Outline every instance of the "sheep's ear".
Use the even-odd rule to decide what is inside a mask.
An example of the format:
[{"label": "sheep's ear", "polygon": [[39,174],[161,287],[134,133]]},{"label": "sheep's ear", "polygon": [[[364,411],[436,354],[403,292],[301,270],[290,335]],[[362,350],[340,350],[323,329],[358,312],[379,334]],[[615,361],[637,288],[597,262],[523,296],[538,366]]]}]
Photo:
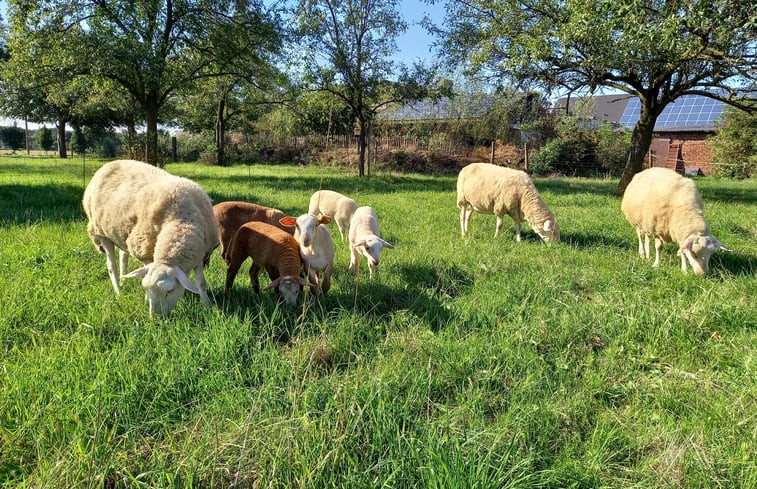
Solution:
[{"label": "sheep's ear", "polygon": [[392,249],[394,248],[394,245],[380,238],[379,239],[383,246],[387,248]]},{"label": "sheep's ear", "polygon": [[722,249],[722,250],[731,252],[732,250],[728,248],[720,242],[720,241],[713,237],[710,237],[714,246],[715,246],[715,249]]},{"label": "sheep's ear", "polygon": [[319,224],[327,224],[331,222],[332,220],[333,219],[329,216],[321,214],[320,213],[317,217],[317,222],[318,220]]},{"label": "sheep's ear", "polygon": [[279,222],[282,226],[289,227],[294,227],[296,224],[296,218],[289,216],[287,216],[280,219]]},{"label": "sheep's ear", "polygon": [[146,265],[133,271],[123,276],[123,278],[136,278],[145,276],[148,273],[149,269],[149,265]]},{"label": "sheep's ear", "polygon": [[181,285],[187,290],[200,296],[200,291],[196,285],[191,282],[185,272],[181,269],[177,267],[174,272],[175,275]]},{"label": "sheep's ear", "polygon": [[543,223],[543,229],[545,232],[549,232],[553,229],[553,225],[551,220],[548,220]]},{"label": "sheep's ear", "polygon": [[693,238],[689,237],[685,239],[685,240],[681,245],[677,253],[678,257],[686,253],[684,252],[690,252],[693,244]]},{"label": "sheep's ear", "polygon": [[270,284],[265,287],[264,286],[264,290],[267,290],[278,286],[281,281],[281,277],[279,277],[271,282]]}]

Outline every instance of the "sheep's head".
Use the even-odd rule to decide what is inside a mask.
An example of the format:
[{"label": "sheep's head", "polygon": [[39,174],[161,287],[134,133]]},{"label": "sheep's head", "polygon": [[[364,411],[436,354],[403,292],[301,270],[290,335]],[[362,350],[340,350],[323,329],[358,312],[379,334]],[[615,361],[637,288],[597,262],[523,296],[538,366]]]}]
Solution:
[{"label": "sheep's head", "polygon": [[353,245],[358,251],[366,257],[368,264],[371,277],[379,264],[381,250],[385,247],[391,249],[395,247],[392,244],[373,234],[371,234]]},{"label": "sheep's head", "polygon": [[310,214],[303,214],[296,219],[294,237],[303,247],[309,247],[313,245],[313,238],[316,227],[322,224],[327,224],[332,221],[330,217],[320,214],[317,217]]},{"label": "sheep's head", "polygon": [[306,280],[301,277],[297,276],[286,275],[273,280],[269,285],[264,288],[265,290],[276,287],[286,303],[290,305],[295,305],[303,286],[310,285]]},{"label": "sheep's head", "polygon": [[693,235],[686,238],[678,251],[678,255],[682,257],[681,262],[682,271],[687,272],[687,260],[695,274],[699,275],[703,275],[707,273],[709,269],[709,261],[712,254],[716,249],[731,251],[715,238],[709,235]]},{"label": "sheep's head", "polygon": [[560,239],[560,235],[559,226],[556,219],[552,218],[543,222],[541,226],[535,226],[534,231],[547,243],[558,242]]},{"label": "sheep's head", "polygon": [[184,271],[180,267],[151,263],[129,273],[124,278],[142,277],[142,286],[145,290],[151,317],[155,314],[168,315],[175,306],[185,289],[197,294],[201,294],[199,290],[189,279]]}]

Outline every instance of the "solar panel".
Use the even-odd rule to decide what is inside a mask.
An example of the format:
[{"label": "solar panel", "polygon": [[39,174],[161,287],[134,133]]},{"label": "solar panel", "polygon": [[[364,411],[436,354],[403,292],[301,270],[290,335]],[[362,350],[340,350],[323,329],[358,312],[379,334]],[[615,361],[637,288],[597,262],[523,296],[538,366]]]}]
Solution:
[{"label": "solar panel", "polygon": [[[666,106],[656,121],[655,130],[676,127],[714,128],[716,121],[723,111],[723,102],[699,95],[684,95]],[[641,108],[640,100],[634,96],[629,102],[620,120],[621,125],[628,127],[633,127],[639,119]]]}]

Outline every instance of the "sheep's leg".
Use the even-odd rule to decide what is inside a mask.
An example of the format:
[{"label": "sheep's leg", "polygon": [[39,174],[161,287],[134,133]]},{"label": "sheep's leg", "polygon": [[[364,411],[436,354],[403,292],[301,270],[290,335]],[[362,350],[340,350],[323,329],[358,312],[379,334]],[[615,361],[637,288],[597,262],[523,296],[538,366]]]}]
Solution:
[{"label": "sheep's leg", "polygon": [[123,277],[127,272],[128,268],[128,264],[129,254],[123,250],[119,248],[120,271],[119,278],[119,283],[122,283]]},{"label": "sheep's leg", "polygon": [[[250,279],[253,290],[256,294],[260,294],[259,274],[261,267],[254,263],[251,266],[249,271]],[[272,276],[271,278],[273,281],[274,279]]]},{"label": "sheep's leg", "polygon": [[644,244],[641,229],[637,228],[636,230],[638,242],[638,252],[641,258],[645,258]]},{"label": "sheep's leg", "polygon": [[473,214],[473,206],[469,204],[466,204],[465,209],[465,234],[468,234],[468,226],[470,223],[470,219]]},{"label": "sheep's leg", "polygon": [[358,251],[357,247],[350,245],[350,250],[351,252],[349,268],[350,271],[357,272],[359,263],[360,256],[360,252]]},{"label": "sheep's leg", "polygon": [[318,272],[314,268],[313,270],[308,263],[307,278],[310,284],[311,293],[317,296],[320,292]]},{"label": "sheep's leg", "polygon": [[344,241],[345,237],[346,231],[345,227],[343,227],[341,222],[339,221],[337,221],[337,225],[342,241]]},{"label": "sheep's leg", "polygon": [[[687,258],[685,255],[685,253],[681,253],[681,269],[683,273],[687,273],[687,267],[688,263],[687,262]],[[694,270],[693,265],[692,268]]]},{"label": "sheep's leg", "polygon": [[464,237],[465,235],[465,207],[464,205],[460,207],[460,215],[459,220],[460,218],[460,224],[461,236]]},{"label": "sheep's leg", "polygon": [[323,272],[323,279],[321,283],[321,289],[324,295],[327,293],[330,288],[331,280],[331,275],[333,270],[333,266],[329,265]]},{"label": "sheep's leg", "polygon": [[514,219],[515,228],[516,236],[516,241],[519,242],[521,241],[521,224],[520,220],[516,218],[517,219]]},{"label": "sheep's leg", "polygon": [[[660,256],[664,243],[659,237],[655,237],[655,249],[656,253],[654,262],[653,267],[659,267],[660,265]],[[648,240],[648,236],[647,234],[647,238]]]},{"label": "sheep's leg", "polygon": [[497,224],[494,228],[494,236],[495,238],[500,235],[499,234],[499,233],[502,228],[502,216],[498,215],[497,216]]},{"label": "sheep's leg", "polygon": [[234,261],[232,260],[229,264],[226,277],[225,290],[225,294],[227,298],[230,295],[233,283],[241,265],[241,262]]},{"label": "sheep's leg", "polygon": [[107,269],[116,295],[120,294],[120,287],[116,267],[115,250],[115,246],[113,242],[106,239],[101,239],[101,249],[106,253]]},{"label": "sheep's leg", "polygon": [[204,276],[203,264],[195,268],[195,282],[200,294],[199,294],[202,300],[206,305],[210,306],[210,301],[208,296],[206,290],[207,285]]}]

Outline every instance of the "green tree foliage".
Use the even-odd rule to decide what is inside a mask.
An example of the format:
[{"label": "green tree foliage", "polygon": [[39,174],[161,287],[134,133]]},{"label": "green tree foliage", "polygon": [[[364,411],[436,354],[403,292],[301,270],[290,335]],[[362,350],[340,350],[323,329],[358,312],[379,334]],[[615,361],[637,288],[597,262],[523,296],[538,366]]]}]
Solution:
[{"label": "green tree foliage", "polygon": [[10,126],[6,127],[0,127],[0,138],[6,146],[15,151],[24,147],[25,143],[25,134],[24,130],[15,126]]},{"label": "green tree foliage", "polygon": [[364,176],[368,129],[377,111],[390,103],[423,98],[432,84],[433,73],[418,66],[408,69],[402,66],[396,67],[390,56],[397,50],[396,38],[407,30],[407,25],[398,12],[398,0],[299,0],[294,18],[297,35],[301,41],[300,53],[304,58],[301,64],[305,81],[315,89],[329,92],[347,106],[358,129],[358,175]]},{"label": "green tree foliage", "polygon": [[46,152],[51,150],[53,146],[54,142],[52,131],[43,125],[40,129],[38,129],[35,135],[36,137],[36,142],[39,147]]},{"label": "green tree foliage", "polygon": [[601,86],[610,87],[639,97],[642,106],[639,120],[633,131],[629,155],[620,183],[621,192],[635,173],[641,169],[657,117],[668,104],[685,94],[705,95],[747,109],[742,92],[731,87],[754,88],[757,77],[757,17],[751,0],[690,1],[586,0],[567,2],[556,0],[448,0],[444,28],[437,28],[445,53],[450,59],[463,63],[475,72],[495,78],[534,83],[548,90],[560,88],[572,91],[584,88],[592,91]]},{"label": "green tree foliage", "polygon": [[555,136],[542,145],[529,162],[529,172],[538,175],[545,175],[555,172],[567,175],[595,176],[609,174],[615,176],[620,175],[625,164],[631,132],[616,128],[606,123],[597,124],[591,121],[577,117],[562,117],[557,119],[554,128]]},{"label": "green tree foliage", "polygon": [[757,176],[757,115],[734,110],[726,110],[717,124],[718,133],[712,138],[715,164],[713,171],[714,175],[738,178],[748,178]]},{"label": "green tree foliage", "polygon": [[[154,164],[158,162],[158,124],[161,113],[177,90],[198,79],[217,75],[235,69],[238,61],[253,52],[264,53],[268,46],[259,37],[268,35],[270,21],[259,2],[244,0],[160,0],[145,2],[126,0],[9,0],[10,17],[17,49],[30,55],[43,52],[49,65],[67,69],[76,74],[111,80],[129,93],[142,109],[146,128],[145,160]],[[225,49],[233,42],[234,49]],[[52,52],[44,49],[57,46]],[[14,45],[10,54],[15,55]]]},{"label": "green tree foliage", "polygon": [[70,144],[72,150],[80,154],[85,153],[88,147],[88,142],[83,130],[80,127],[76,126],[74,128],[73,134],[71,135]]}]

